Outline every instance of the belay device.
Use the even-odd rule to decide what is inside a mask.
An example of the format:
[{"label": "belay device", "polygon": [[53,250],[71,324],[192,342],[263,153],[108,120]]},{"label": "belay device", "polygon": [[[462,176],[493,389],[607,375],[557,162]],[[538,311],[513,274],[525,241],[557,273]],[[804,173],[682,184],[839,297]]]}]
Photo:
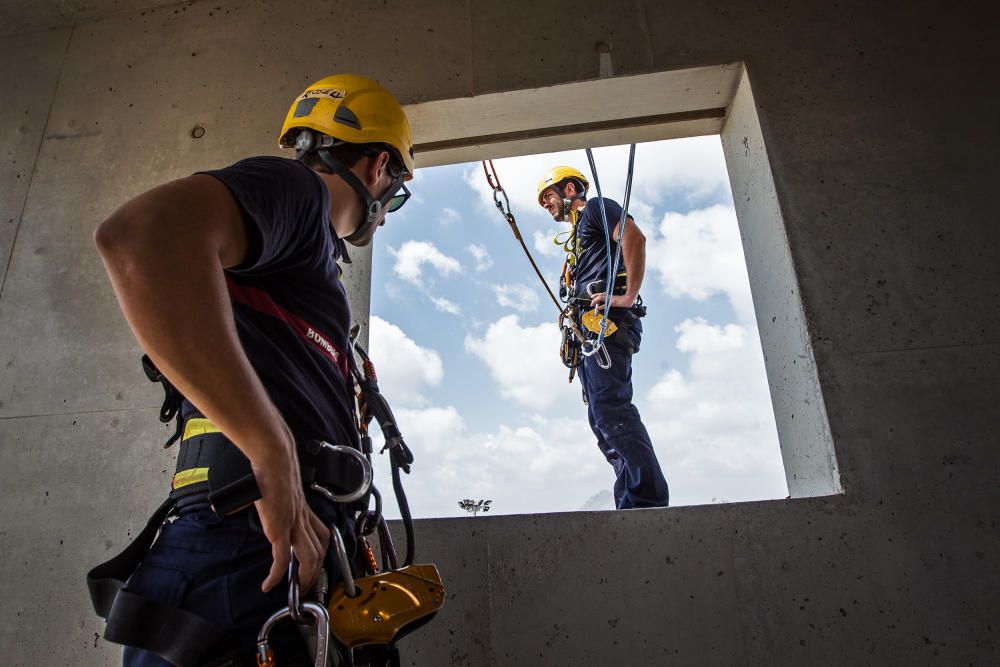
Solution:
[{"label": "belay device", "polygon": [[[443,605],[445,593],[438,570],[434,564],[414,564],[414,524],[401,481],[401,472],[409,473],[413,459],[388,404],[379,390],[374,365],[357,339],[359,328],[355,325],[349,338],[353,349],[363,360],[360,369],[353,354],[347,356],[355,387],[357,427],[361,438],[361,449],[315,441],[297,442],[304,487],[342,505],[353,519],[358,552],[352,565],[339,527],[331,525],[331,550],[338,577],[331,591],[325,571],[306,599],[300,599],[294,552],[290,563],[288,605],[272,614],[259,631],[256,662],[259,667],[281,667],[270,647],[270,634],[277,624],[290,618],[308,639],[316,667],[340,664],[350,667],[395,667],[401,663],[395,642],[429,621]],[[249,667],[234,654],[206,655],[226,638],[224,630],[210,619],[130,592],[126,582],[143,561],[165,522],[189,502],[207,502],[220,515],[240,512],[261,497],[247,459],[206,418],[180,418],[181,395],[145,356],[142,363],[148,378],[164,385],[165,398],[160,421],[179,420],[176,434],[167,442],[182,441],[171,496],[158,508],[139,535],[119,555],[89,571],[87,579],[94,610],[107,621],[105,639],[147,650],[180,667]],[[400,562],[382,512],[382,496],[372,482],[370,422],[378,422],[390,460],[393,485],[406,536],[406,556]],[[378,561],[367,538],[377,533],[382,559]],[[211,462],[190,460],[220,449]],[[217,447],[212,439],[222,439],[227,446]]]}]

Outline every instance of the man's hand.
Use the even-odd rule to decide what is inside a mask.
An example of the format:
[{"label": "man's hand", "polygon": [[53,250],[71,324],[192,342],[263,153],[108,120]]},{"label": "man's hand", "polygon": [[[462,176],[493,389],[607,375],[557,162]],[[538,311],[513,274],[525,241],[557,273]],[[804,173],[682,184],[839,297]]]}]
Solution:
[{"label": "man's hand", "polygon": [[254,474],[263,497],[255,503],[265,536],[272,545],[272,567],[262,586],[262,591],[267,592],[280,583],[286,575],[292,549],[299,561],[299,583],[302,589],[308,591],[316,580],[330,539],[330,531],[308,506],[304,494],[297,462],[293,452],[287,452],[262,465],[253,465]]},{"label": "man's hand", "polygon": [[[627,295],[614,295],[611,299],[611,308],[631,308],[635,303],[637,297],[626,294]],[[592,294],[591,307],[603,306],[607,299],[607,294],[604,292]]]}]

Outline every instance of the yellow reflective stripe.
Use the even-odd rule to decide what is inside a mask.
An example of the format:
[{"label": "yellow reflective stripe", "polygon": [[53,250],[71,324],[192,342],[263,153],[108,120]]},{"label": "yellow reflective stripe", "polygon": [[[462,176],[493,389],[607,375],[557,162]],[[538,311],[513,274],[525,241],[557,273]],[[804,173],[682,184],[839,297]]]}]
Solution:
[{"label": "yellow reflective stripe", "polygon": [[203,418],[193,418],[186,422],[182,438],[184,440],[200,435],[221,432],[210,420]]},{"label": "yellow reflective stripe", "polygon": [[208,472],[209,470],[206,466],[201,468],[194,468],[182,471],[174,475],[172,484],[172,488],[176,490],[185,486],[201,482],[206,482],[208,479]]}]

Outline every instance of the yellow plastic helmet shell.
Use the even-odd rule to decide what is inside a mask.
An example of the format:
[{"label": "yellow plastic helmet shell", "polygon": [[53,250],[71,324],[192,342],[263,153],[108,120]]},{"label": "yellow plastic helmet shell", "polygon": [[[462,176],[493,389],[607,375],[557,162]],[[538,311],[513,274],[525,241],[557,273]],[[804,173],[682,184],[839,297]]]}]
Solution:
[{"label": "yellow plastic helmet shell", "polygon": [[542,194],[550,187],[558,185],[570,178],[578,180],[583,184],[584,190],[583,195],[589,188],[589,181],[580,171],[572,167],[566,166],[557,166],[550,170],[538,184],[537,196],[539,205],[542,205]]},{"label": "yellow plastic helmet shell", "polygon": [[351,74],[339,74],[324,78],[310,85],[291,105],[283,125],[278,144],[284,148],[293,148],[299,129],[310,129],[348,143],[383,143],[394,148],[410,178],[414,170],[414,155],[412,135],[405,112],[393,95],[376,82],[364,76]]}]

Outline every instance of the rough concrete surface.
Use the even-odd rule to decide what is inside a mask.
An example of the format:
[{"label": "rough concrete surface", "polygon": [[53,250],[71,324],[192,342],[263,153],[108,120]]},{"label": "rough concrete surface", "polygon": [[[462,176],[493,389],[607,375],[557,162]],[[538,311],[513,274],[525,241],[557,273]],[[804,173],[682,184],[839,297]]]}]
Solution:
[{"label": "rough concrete surface", "polygon": [[4,95],[5,103],[0,106],[0,134],[4,153],[0,162],[0,295],[8,267],[8,262],[19,225],[39,146],[55,92],[59,70],[62,65],[70,29],[60,29],[43,33],[0,38],[0,51],[5,55],[0,61],[0,80],[5,83]]},{"label": "rough concrete surface", "polygon": [[771,166],[761,129],[749,77],[745,71],[734,97],[721,134],[752,293],[789,493],[794,497],[835,494],[842,491],[825,405],[818,379],[810,335],[799,295],[800,290],[785,230],[785,221],[776,195]]},{"label": "rough concrete surface", "polygon": [[[149,8],[141,2],[8,2],[0,13],[0,131],[5,151],[0,169],[0,262],[11,256],[0,300],[0,541],[3,551],[0,656],[8,665],[112,665],[121,650],[96,638],[101,629],[86,600],[83,575],[91,564],[121,547],[163,495],[170,466],[154,416],[159,394],[138,373],[137,349],[119,314],[90,238],[95,226],[125,199],[163,181],[256,153],[271,152],[288,104],[304,85],[332,71],[361,71],[383,81],[407,104],[576,82],[598,75],[597,41],[609,42],[617,76],[737,63],[746,65],[793,268],[805,333],[814,361],[843,493],[831,496],[653,511],[418,521],[419,558],[440,563],[450,597],[436,622],[404,642],[406,665],[719,664],[723,665],[998,664],[998,417],[1000,262],[995,202],[1000,100],[990,86],[999,57],[988,3],[911,2],[904,7],[853,0],[788,4],[632,0],[625,3],[496,3],[395,1],[362,6],[337,0],[274,1],[214,0]],[[362,252],[349,289],[363,320],[369,268]],[[758,292],[789,277],[763,262],[750,278]],[[794,405],[800,383],[772,383],[776,405]]]}]

